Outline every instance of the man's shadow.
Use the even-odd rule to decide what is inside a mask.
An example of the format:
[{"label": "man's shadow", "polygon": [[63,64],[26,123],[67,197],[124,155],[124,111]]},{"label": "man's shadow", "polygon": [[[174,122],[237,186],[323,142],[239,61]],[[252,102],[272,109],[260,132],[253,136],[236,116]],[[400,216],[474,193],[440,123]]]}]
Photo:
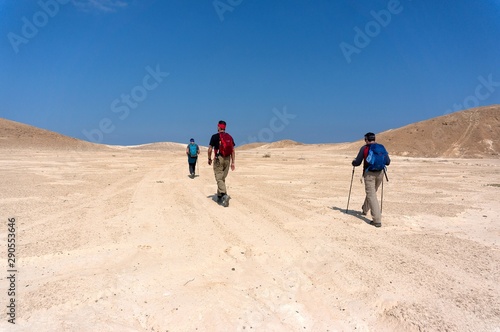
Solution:
[{"label": "man's shadow", "polygon": [[210,198],[215,202],[220,205],[221,203],[218,199],[218,195],[216,194],[211,195],[207,196],[207,198]]},{"label": "man's shadow", "polygon": [[354,216],[368,224],[371,224],[372,221],[365,216],[366,215],[363,215],[361,211],[352,210],[348,210],[346,213],[346,209],[341,208],[334,206],[330,208],[333,210],[342,212],[342,213]]}]

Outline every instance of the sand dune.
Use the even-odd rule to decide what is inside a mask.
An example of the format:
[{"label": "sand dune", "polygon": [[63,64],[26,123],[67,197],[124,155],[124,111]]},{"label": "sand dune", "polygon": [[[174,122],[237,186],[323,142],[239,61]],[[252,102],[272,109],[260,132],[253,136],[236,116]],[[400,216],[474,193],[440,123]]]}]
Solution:
[{"label": "sand dune", "polygon": [[[0,158],[2,173],[0,199],[4,219],[16,217],[16,329],[5,317],[0,323],[1,331],[371,331],[497,331],[500,327],[500,207],[496,199],[500,189],[500,159],[489,157],[488,151],[478,158],[435,158],[394,156],[383,191],[383,228],[374,228],[359,211],[364,197],[359,168],[354,173],[349,213],[345,213],[352,172],[351,160],[360,143],[309,146],[285,142],[243,149],[237,152],[237,169],[229,175],[227,182],[232,199],[229,208],[220,207],[213,199],[216,188],[212,169],[205,163],[200,163],[197,177],[190,180],[183,146],[175,143],[159,143],[138,147],[95,147],[74,152],[59,149],[76,142],[42,132],[45,136],[1,146],[4,152]],[[14,136],[11,130],[0,130],[4,143]],[[4,291],[0,297],[5,305],[10,300]],[[0,242],[7,244],[7,235],[3,230]],[[387,142],[395,142],[396,136],[386,136]],[[33,150],[34,141],[45,142]],[[465,139],[460,153],[466,156]],[[41,134],[34,127],[26,133]],[[5,290],[8,282],[4,276],[1,281]],[[410,135],[407,127],[400,135]]]}]

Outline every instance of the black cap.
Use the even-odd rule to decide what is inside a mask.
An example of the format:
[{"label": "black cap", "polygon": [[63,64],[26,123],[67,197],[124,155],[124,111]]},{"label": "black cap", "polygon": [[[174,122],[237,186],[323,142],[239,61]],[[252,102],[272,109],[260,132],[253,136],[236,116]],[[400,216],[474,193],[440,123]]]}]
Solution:
[{"label": "black cap", "polygon": [[375,134],[371,132],[369,132],[364,135],[365,139],[369,141],[369,142],[374,141],[375,141]]}]

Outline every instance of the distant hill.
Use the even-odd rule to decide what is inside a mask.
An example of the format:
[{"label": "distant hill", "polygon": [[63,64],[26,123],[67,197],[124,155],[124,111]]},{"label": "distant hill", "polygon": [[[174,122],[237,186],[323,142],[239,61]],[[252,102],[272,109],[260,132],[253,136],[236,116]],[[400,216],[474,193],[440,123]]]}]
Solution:
[{"label": "distant hill", "polygon": [[[446,157],[469,158],[495,158],[500,157],[500,105],[493,105],[466,110],[445,115],[415,123],[396,129],[389,130],[381,133],[377,133],[377,141],[385,145],[391,155],[418,157]],[[352,143],[323,144],[315,145],[320,149],[326,149],[330,151],[342,151],[348,153],[356,153],[363,144],[363,139]],[[271,148],[299,146],[304,144],[288,140],[284,140],[271,143],[254,143],[242,146],[242,150],[257,148]]]},{"label": "distant hill", "polygon": [[288,148],[300,145],[305,145],[302,143],[291,140],[285,139],[287,140],[282,140],[274,142],[257,142],[246,144],[238,148],[238,147],[235,149],[246,150],[257,148]]},{"label": "distant hill", "polygon": [[248,150],[256,148],[263,146],[267,144],[266,142],[253,142],[255,143],[250,143],[239,146],[236,146],[236,150]]},{"label": "distant hill", "polygon": [[105,145],[96,144],[88,142],[43,129],[17,122],[1,118],[0,119],[0,149],[29,149],[52,150],[76,150],[107,149]]},{"label": "distant hill", "polygon": [[[128,148],[135,150],[145,150],[166,151],[182,151],[186,149],[187,144],[182,143],[164,142],[155,142],[157,143],[152,143],[132,146],[128,146]],[[204,148],[200,146],[200,149]]]},{"label": "distant hill", "polygon": [[276,142],[270,143],[266,146],[269,148],[288,148],[300,145],[303,145],[303,143],[298,142],[291,140],[281,140]]},{"label": "distant hill", "polygon": [[391,154],[404,156],[425,157],[452,157],[469,158],[500,157],[500,105],[489,106],[471,109],[445,115],[384,132],[377,135],[377,140],[385,145]]}]

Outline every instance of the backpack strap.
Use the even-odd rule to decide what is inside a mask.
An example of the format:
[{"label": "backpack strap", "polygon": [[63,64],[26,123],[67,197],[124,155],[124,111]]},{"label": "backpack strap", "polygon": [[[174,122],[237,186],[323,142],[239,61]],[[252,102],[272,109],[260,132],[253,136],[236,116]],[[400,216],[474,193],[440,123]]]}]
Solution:
[{"label": "backpack strap", "polygon": [[220,155],[219,151],[220,153],[221,143],[222,139],[221,132],[218,133],[219,139],[218,148],[216,149],[214,148],[215,157],[218,157]]},{"label": "backpack strap", "polygon": [[363,153],[363,173],[367,172],[368,164],[366,160],[366,159],[369,153],[370,147],[370,145],[368,144],[366,144]]},{"label": "backpack strap", "polygon": [[221,137],[222,132],[220,132],[218,133],[219,139],[218,147],[216,149],[214,146],[214,157],[216,158],[220,155],[220,151],[222,139],[222,135]]},{"label": "backpack strap", "polygon": [[366,145],[365,146],[363,154],[364,160],[365,162],[368,155],[370,147],[368,144]]}]

